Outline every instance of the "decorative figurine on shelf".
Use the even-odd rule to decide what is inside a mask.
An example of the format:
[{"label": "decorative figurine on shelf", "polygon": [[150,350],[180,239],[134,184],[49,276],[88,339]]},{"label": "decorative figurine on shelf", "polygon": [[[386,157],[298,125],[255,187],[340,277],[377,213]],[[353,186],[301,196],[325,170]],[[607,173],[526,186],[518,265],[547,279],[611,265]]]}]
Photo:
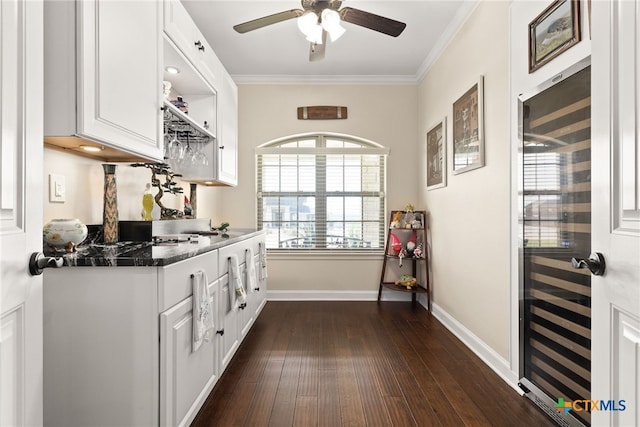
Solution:
[{"label": "decorative figurine on shelf", "polygon": [[[179,194],[183,193],[182,187],[177,186],[177,182],[175,182],[173,178],[183,176],[173,172],[168,164],[164,163],[133,163],[131,167],[145,167],[150,169],[152,173],[151,181],[153,187],[158,187],[158,192],[154,197],[156,204],[161,208],[161,219],[176,219],[181,218],[185,215],[183,212],[176,209],[166,208],[161,201],[165,191],[171,194]],[[157,176],[157,175],[165,175],[165,181],[163,184]]]},{"label": "decorative figurine on shelf", "polygon": [[402,248],[402,245],[398,237],[395,233],[391,233],[390,236],[391,240],[391,244],[390,246],[392,255],[399,255]]},{"label": "decorative figurine on shelf", "polygon": [[399,259],[399,267],[402,267],[403,265],[403,260],[406,256],[407,258],[407,253],[406,249],[402,248],[399,253],[398,255]]},{"label": "decorative figurine on shelf", "polygon": [[417,279],[410,275],[406,274],[402,275],[401,275],[399,279],[395,281],[395,284],[401,286],[406,287],[407,291],[413,289],[411,288],[417,285]]},{"label": "decorative figurine on shelf", "polygon": [[407,204],[405,208],[406,212],[403,219],[404,227],[405,228],[412,228],[412,222],[413,222],[415,218],[414,211],[414,206],[411,204]]},{"label": "decorative figurine on shelf", "polygon": [[411,234],[410,238],[406,245],[406,247],[407,253],[411,256],[413,256],[417,241],[417,234],[414,230]]},{"label": "decorative figurine on shelf", "polygon": [[401,212],[400,211],[396,211],[390,224],[390,228],[400,228],[401,214]]},{"label": "decorative figurine on shelf", "polygon": [[416,258],[423,258],[423,247],[422,243],[419,243],[416,247],[413,252],[413,257]]}]

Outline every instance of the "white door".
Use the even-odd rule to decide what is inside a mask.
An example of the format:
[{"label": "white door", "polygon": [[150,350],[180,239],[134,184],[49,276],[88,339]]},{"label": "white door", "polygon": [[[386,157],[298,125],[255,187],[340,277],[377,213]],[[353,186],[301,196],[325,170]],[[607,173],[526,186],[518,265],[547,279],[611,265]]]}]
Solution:
[{"label": "white door", "polygon": [[42,1],[2,0],[0,4],[0,262],[0,426],[42,426],[42,276],[30,276],[28,268],[30,253],[42,250],[42,182],[43,118],[42,23]]},{"label": "white door", "polygon": [[592,411],[592,425],[640,426],[640,143],[640,42],[637,35],[640,30],[640,0],[625,0],[613,2],[591,1],[593,25],[592,55],[592,250],[603,253],[606,261],[605,275],[592,277],[592,400],[612,400],[617,410]]}]

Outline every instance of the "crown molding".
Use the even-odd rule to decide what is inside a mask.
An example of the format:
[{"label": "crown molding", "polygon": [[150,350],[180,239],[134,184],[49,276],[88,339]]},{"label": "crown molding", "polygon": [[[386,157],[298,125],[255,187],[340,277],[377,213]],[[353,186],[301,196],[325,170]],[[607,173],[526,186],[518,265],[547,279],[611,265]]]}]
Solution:
[{"label": "crown molding", "polygon": [[415,79],[417,83],[421,83],[429,70],[437,61],[444,52],[446,48],[456,35],[469,18],[481,0],[465,0],[463,4],[458,10],[456,14],[450,23],[435,44],[433,48],[423,62],[416,74]]},{"label": "crown molding", "polygon": [[415,75],[231,75],[232,78],[236,84],[305,84],[334,85],[338,84],[353,85],[389,84],[398,85],[416,85],[418,82]]}]

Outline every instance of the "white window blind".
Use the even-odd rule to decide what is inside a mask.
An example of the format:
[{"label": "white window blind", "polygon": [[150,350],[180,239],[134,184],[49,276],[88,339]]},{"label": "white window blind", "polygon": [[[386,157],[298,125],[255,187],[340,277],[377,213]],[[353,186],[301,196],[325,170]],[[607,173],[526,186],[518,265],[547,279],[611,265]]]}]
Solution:
[{"label": "white window blind", "polygon": [[384,195],[387,150],[367,141],[330,135],[319,134],[275,142],[256,149],[258,205],[258,227],[267,231],[267,249],[304,251],[331,250],[380,251],[384,244],[384,218],[385,206]]}]

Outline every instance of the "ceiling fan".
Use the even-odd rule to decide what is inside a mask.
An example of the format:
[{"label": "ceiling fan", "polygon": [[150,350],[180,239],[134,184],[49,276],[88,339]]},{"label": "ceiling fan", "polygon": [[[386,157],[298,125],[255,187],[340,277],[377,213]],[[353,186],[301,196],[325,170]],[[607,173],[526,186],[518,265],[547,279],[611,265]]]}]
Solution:
[{"label": "ceiling fan", "polygon": [[336,0],[301,0],[302,9],[293,9],[266,16],[233,26],[238,33],[244,33],[294,18],[298,18],[298,24],[299,28],[310,42],[310,50],[309,61],[316,61],[324,58],[327,36],[333,41],[337,40],[346,30],[339,25],[341,21],[357,25],[395,37],[400,36],[407,24],[398,21],[361,10],[348,7],[340,8],[343,2]]}]

